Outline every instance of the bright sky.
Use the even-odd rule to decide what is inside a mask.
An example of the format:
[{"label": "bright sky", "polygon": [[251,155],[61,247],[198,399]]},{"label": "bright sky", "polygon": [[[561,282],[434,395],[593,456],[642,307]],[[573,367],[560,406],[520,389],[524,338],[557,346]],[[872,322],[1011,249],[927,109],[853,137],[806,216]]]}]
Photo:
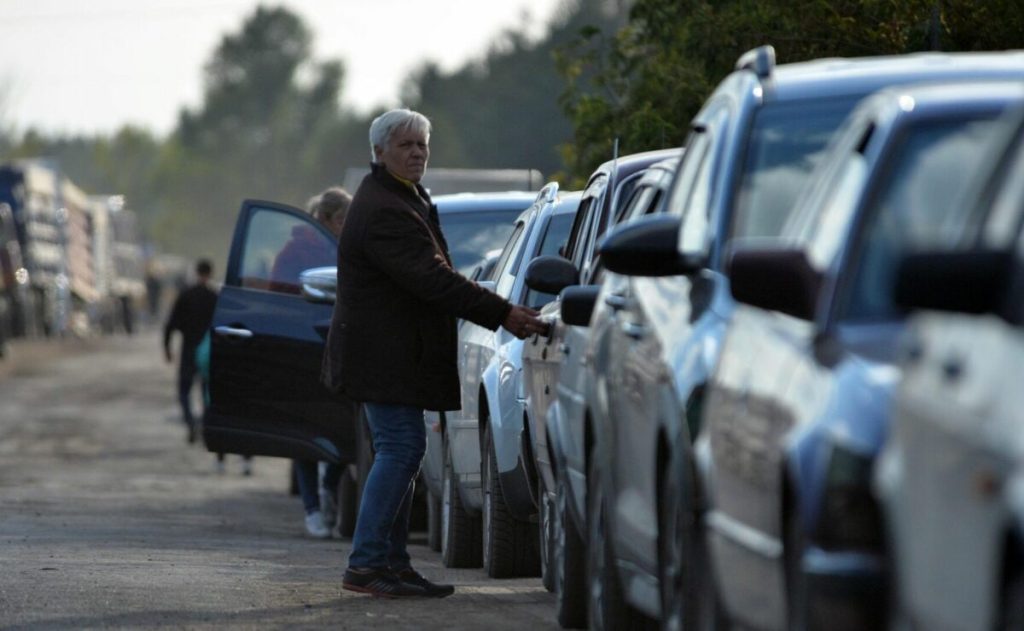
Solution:
[{"label": "bright sky", "polygon": [[[171,130],[181,106],[199,106],[202,93],[202,68],[225,33],[238,31],[244,19],[261,3],[256,0],[0,0],[0,123],[12,124],[20,131],[34,126],[47,132],[74,133],[111,132],[127,122],[143,126],[161,135]],[[347,68],[342,103],[363,112],[377,105],[396,106],[401,82],[409,72],[429,58],[448,71],[483,53],[500,32],[527,24],[532,35],[540,35],[563,0],[281,0],[264,4],[285,6],[302,17],[313,32],[313,57],[317,60],[342,58]]]}]

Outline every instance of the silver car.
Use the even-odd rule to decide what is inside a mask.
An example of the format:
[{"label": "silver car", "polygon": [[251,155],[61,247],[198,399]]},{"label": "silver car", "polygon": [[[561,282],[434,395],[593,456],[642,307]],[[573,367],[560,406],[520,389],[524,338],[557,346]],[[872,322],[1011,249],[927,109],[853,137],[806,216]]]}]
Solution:
[{"label": "silver car", "polygon": [[1024,380],[1024,294],[1021,290],[1024,274],[1024,128],[1018,127],[1005,159],[1000,162],[973,219],[988,217],[967,227],[966,249],[941,253],[919,253],[904,260],[896,297],[904,306],[932,309],[912,318],[903,352],[903,379],[897,392],[891,435],[876,472],[875,482],[887,515],[897,587],[897,618],[903,628],[939,630],[1019,629],[1024,622],[1024,395],[1021,385]]},{"label": "silver car", "polygon": [[[534,575],[539,570],[535,528],[529,517],[536,512],[519,446],[523,429],[522,395],[520,382],[522,342],[501,328],[494,332],[466,321],[460,325],[458,362],[462,388],[462,409],[438,416],[442,440],[428,443],[428,462],[442,461],[441,518],[441,557],[448,567],[469,567],[483,564],[491,577]],[[531,206],[518,219],[490,277],[480,281],[512,302],[539,308],[555,297],[526,289],[521,272],[535,256],[557,252],[566,239],[579,201],[579,194],[560,194],[556,182],[544,187]]]}]

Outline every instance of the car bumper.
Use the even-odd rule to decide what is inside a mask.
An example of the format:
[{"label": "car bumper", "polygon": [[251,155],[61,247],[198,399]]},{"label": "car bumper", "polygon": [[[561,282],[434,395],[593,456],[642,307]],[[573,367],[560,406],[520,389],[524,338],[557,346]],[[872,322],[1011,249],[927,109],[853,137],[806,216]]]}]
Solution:
[{"label": "car bumper", "polygon": [[843,551],[828,551],[811,546],[805,553],[802,565],[807,587],[808,629],[827,629],[839,631],[855,631],[885,628],[888,619],[887,574],[885,561],[881,554]]}]

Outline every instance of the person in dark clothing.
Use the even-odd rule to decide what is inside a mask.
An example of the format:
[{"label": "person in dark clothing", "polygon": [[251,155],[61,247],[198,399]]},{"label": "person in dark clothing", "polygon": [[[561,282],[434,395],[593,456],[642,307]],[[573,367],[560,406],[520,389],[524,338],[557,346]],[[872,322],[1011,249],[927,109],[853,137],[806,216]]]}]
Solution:
[{"label": "person in dark clothing", "polygon": [[182,408],[183,418],[188,430],[188,443],[196,442],[196,424],[191,403],[191,394],[196,378],[199,373],[196,363],[196,350],[212,322],[218,294],[211,286],[212,263],[203,258],[196,265],[197,282],[180,293],[176,299],[164,328],[163,344],[166,361],[172,364],[174,359],[171,347],[172,334],[176,331],[180,332],[182,338],[177,385],[180,404]]},{"label": "person in dark clothing", "polygon": [[520,339],[546,329],[535,310],[513,304],[469,280],[454,270],[434,203],[420,183],[429,157],[430,122],[421,114],[400,108],[383,113],[370,126],[371,170],[357,189],[341,232],[338,251],[338,292],[327,341],[322,379],[329,388],[365,405],[376,456],[364,486],[348,567],[341,582],[344,589],[388,597],[443,597],[453,593],[454,586],[434,584],[414,570],[406,547],[413,487],[425,450],[424,410],[453,410],[461,407],[457,355],[456,318],[464,318],[495,331],[501,325]]}]

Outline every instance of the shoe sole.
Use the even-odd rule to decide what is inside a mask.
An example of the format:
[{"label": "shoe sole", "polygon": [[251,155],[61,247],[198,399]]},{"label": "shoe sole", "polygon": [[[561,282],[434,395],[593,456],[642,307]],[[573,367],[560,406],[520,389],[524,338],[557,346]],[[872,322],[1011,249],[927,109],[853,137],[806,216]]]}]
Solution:
[{"label": "shoe sole", "polygon": [[427,593],[415,594],[392,594],[378,591],[373,589],[351,584],[343,583],[341,587],[345,590],[361,593],[368,594],[375,598],[395,599],[416,598],[428,598],[430,597]]}]

